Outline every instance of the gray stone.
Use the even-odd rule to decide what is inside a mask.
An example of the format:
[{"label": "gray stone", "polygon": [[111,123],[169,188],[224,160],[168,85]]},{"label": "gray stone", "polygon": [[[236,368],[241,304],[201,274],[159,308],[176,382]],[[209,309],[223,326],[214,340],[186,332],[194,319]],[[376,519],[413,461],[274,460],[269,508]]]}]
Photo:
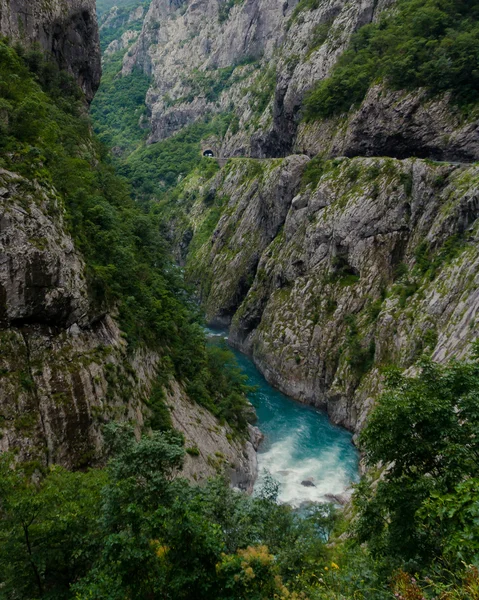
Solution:
[{"label": "gray stone", "polygon": [[95,0],[50,0],[46,2],[39,0],[0,0],[0,34],[7,36],[12,40],[29,45],[38,43],[56,61],[60,68],[68,71],[76,78],[88,101],[92,100],[100,82],[101,72],[100,52]]},{"label": "gray stone", "polygon": [[[209,321],[220,319],[231,323],[229,339],[233,346],[249,354],[270,383],[295,399],[325,409],[333,421],[359,432],[381,386],[380,365],[390,363],[407,368],[414,364],[423,351],[442,362],[466,355],[478,335],[477,316],[479,309],[479,249],[476,230],[479,213],[479,167],[425,161],[420,159],[343,158],[327,164],[316,189],[310,186],[300,194],[310,199],[307,210],[297,210],[292,203],[301,184],[301,174],[308,162],[304,156],[292,156],[283,160],[259,161],[260,173],[247,180],[250,161],[232,159],[226,171],[220,171],[211,184],[218,194],[230,198],[211,240],[196,254],[196,264],[190,263],[190,277],[198,284]],[[461,239],[452,259],[442,261],[431,279],[415,269],[419,249],[423,247],[432,256],[440,256],[445,243]],[[355,319],[361,351],[359,362],[373,360],[370,369],[355,369],[347,347],[351,315]],[[202,199],[191,209],[196,223],[201,222]],[[410,277],[417,287],[409,291]]]}]

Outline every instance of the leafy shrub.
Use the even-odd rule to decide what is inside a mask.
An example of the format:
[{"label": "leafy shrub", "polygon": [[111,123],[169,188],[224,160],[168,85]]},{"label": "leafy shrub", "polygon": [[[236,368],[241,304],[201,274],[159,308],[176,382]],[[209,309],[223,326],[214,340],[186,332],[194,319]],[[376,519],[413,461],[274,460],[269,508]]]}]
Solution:
[{"label": "leafy shrub", "polygon": [[[158,195],[175,186],[181,176],[185,176],[202,162],[200,141],[210,135],[224,135],[232,118],[230,114],[217,115],[210,120],[195,123],[185,127],[177,134],[167,139],[138,149],[128,157],[126,161],[119,165],[119,170],[131,183],[138,198],[148,199],[153,195]],[[214,162],[209,159],[209,165]]]},{"label": "leafy shrub", "polygon": [[280,598],[298,598],[293,589],[299,574],[314,575],[316,560],[324,561],[327,554],[325,542],[333,518],[330,512],[312,507],[300,517],[288,506],[276,504],[276,494],[272,486],[254,498],[230,489],[224,480],[219,479],[194,487],[175,477],[182,464],[184,450],[179,435],[157,432],[136,442],[132,431],[124,427],[111,427],[107,431],[113,455],[106,469],[74,474],[53,466],[43,479],[35,483],[6,455],[0,456],[0,567],[3,595],[23,600],[41,598],[108,600],[159,598],[242,600],[246,597],[270,597],[263,595],[278,591]]},{"label": "leafy shrub", "polygon": [[149,129],[140,126],[141,119],[146,115],[145,97],[150,85],[150,78],[139,70],[135,70],[129,75],[121,77],[118,73],[118,66],[121,70],[121,54],[118,60],[110,58],[105,62],[101,85],[91,106],[91,113],[95,128],[95,132],[103,143],[124,153],[131,153],[145,138]]},{"label": "leafy shrub", "polygon": [[471,361],[453,362],[448,366],[440,366],[428,360],[423,360],[418,377],[402,376],[394,371],[390,374],[388,390],[382,395],[361,436],[361,445],[368,463],[371,467],[380,462],[389,467],[380,481],[373,485],[367,480],[361,483],[356,501],[359,512],[357,531],[360,542],[367,541],[373,554],[409,561],[426,568],[437,559],[450,570],[461,570],[463,562],[474,561],[479,552],[477,524],[477,500],[476,491],[479,474],[478,455],[479,414],[477,410],[477,399],[479,387],[479,361],[476,353]]},{"label": "leafy shrub", "polygon": [[425,86],[433,95],[451,90],[454,101],[462,105],[475,104],[479,98],[479,74],[476,67],[479,57],[479,8],[475,0],[400,0],[395,6],[395,11],[385,15],[376,23],[364,26],[353,36],[348,50],[342,54],[329,77],[317,83],[304,100],[304,119],[311,120],[326,118],[346,111],[363,100],[370,86],[376,81],[382,80],[393,89],[414,89]]}]

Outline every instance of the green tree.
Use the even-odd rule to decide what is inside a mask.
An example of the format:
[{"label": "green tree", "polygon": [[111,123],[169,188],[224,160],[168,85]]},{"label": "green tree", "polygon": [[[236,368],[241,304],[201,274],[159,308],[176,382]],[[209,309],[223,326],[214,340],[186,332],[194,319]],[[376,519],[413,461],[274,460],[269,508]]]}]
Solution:
[{"label": "green tree", "polygon": [[477,68],[479,57],[479,6],[477,0],[399,0],[392,11],[384,13],[378,22],[364,26],[352,38],[349,48],[340,57],[329,77],[316,83],[304,101],[304,116],[306,120],[326,118],[345,112],[362,101],[371,85],[381,81],[391,88],[411,90],[421,87],[428,89],[432,95],[452,91],[452,100],[466,108],[478,104],[479,72]]},{"label": "green tree", "polygon": [[[478,532],[473,517],[478,506],[470,499],[476,484],[474,479],[479,475],[479,361],[476,353],[471,361],[453,362],[446,366],[441,366],[429,360],[422,361],[417,377],[407,377],[394,372],[389,379],[389,387],[382,395],[360,439],[367,463],[371,468],[380,463],[387,469],[374,485],[366,479],[358,488],[356,503],[360,515],[357,526],[358,541],[368,541],[372,552],[404,560],[416,560],[421,564],[427,564],[435,558],[441,558],[446,550],[457,565],[467,554],[470,561],[477,552],[476,536]],[[463,541],[462,550],[453,557],[450,550],[459,545],[450,540],[455,526],[455,536]],[[444,502],[450,503],[451,511],[444,510]]]},{"label": "green tree", "polygon": [[73,579],[85,575],[100,546],[100,540],[97,513],[101,498],[101,492],[106,480],[106,473],[101,471],[91,471],[84,473],[71,473],[59,467],[52,467],[45,478],[38,482],[33,481],[21,466],[13,467],[12,457],[6,454],[0,457],[0,566],[1,598],[70,598],[69,587]]}]

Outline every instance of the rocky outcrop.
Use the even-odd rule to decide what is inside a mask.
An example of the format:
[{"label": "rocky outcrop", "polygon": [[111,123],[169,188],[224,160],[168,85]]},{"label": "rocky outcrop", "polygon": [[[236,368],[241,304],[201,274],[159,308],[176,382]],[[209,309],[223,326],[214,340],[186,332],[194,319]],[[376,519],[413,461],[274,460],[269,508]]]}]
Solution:
[{"label": "rocky outcrop", "polygon": [[86,284],[83,276],[84,264],[74,247],[70,236],[66,234],[61,203],[52,190],[47,190],[13,173],[0,169],[0,196],[1,202],[0,225],[0,245],[2,252],[0,259],[0,326],[17,326],[30,323],[68,327],[75,323],[84,324],[88,322],[89,305]]},{"label": "rocky outcrop", "polygon": [[[251,356],[270,382],[290,396],[327,410],[333,421],[354,430],[360,429],[380,385],[383,367],[391,365],[408,368],[425,352],[440,362],[465,355],[478,334],[476,320],[479,307],[478,251],[479,175],[477,168],[414,159],[362,158],[309,162],[304,156],[272,161],[233,160],[210,182],[199,187],[203,194],[189,210],[189,226],[193,233],[187,265],[193,279],[198,280],[210,321],[231,322],[230,341]],[[226,195],[222,214],[208,241],[198,248],[195,231],[204,236],[205,201],[212,188],[217,196]],[[281,176],[289,172],[289,185],[278,194]],[[273,231],[264,224],[269,218]]]},{"label": "rocky outcrop", "polygon": [[141,405],[154,377],[159,356],[149,355],[142,360],[145,383],[142,387],[132,366],[140,357],[127,357],[125,343],[115,322],[90,300],[85,277],[85,265],[66,229],[62,204],[54,190],[1,169],[0,174],[1,211],[0,216],[0,409],[1,449],[15,452],[22,461],[36,460],[41,464],[61,463],[70,467],[80,467],[100,460],[102,443],[101,424],[112,418],[129,419],[141,426],[143,419]]},{"label": "rocky outcrop", "polygon": [[[87,288],[84,263],[66,228],[63,207],[54,190],[7,171],[0,171],[0,451],[13,451],[18,459],[38,469],[54,463],[71,468],[82,468],[103,462],[103,425],[112,420],[133,423],[138,435],[145,427],[150,413],[147,402],[162,366],[159,354],[145,348],[131,353],[114,319],[91,299]],[[257,475],[256,456],[251,442],[236,438],[227,425],[222,425],[211,413],[189,401],[178,383],[172,379],[168,401],[174,426],[185,434],[186,443],[198,448],[199,454],[194,459],[188,455],[182,474],[195,481],[226,470],[235,485],[250,491]]]},{"label": "rocky outcrop", "polygon": [[[39,181],[0,168],[0,452],[12,452],[18,460],[30,465],[32,472],[38,472],[53,463],[76,469],[102,463],[104,459],[102,427],[108,421],[129,422],[138,435],[147,428],[151,412],[148,401],[160,374],[164,375],[160,350],[129,349],[116,321],[115,311],[96,298],[87,282],[85,263],[73,240],[62,199],[45,176]],[[0,33],[25,46],[38,44],[55,58],[59,66],[74,75],[90,101],[99,83],[100,59],[94,2],[89,0],[30,2],[0,1]],[[190,403],[177,381],[169,380],[169,387],[176,392],[168,399],[174,424],[186,433],[187,441],[199,449],[199,457],[191,464],[186,463],[183,474],[196,481],[226,468],[235,485],[250,490],[256,476],[256,458],[251,442],[236,438],[228,427],[220,424],[214,416]],[[190,427],[191,420],[200,416],[204,427]],[[213,458],[213,443],[225,459]]]},{"label": "rocky outcrop", "polygon": [[87,100],[91,101],[100,83],[101,71],[99,40],[95,4],[95,0],[50,0],[46,2],[38,0],[0,0],[0,34],[27,46],[37,44],[56,61],[60,68],[69,72],[75,77],[85,94]]},{"label": "rocky outcrop", "polygon": [[465,119],[463,112],[457,107],[452,106],[448,94],[438,98],[431,98],[424,89],[413,92],[391,91],[380,84],[371,88],[359,109],[351,112],[348,117],[302,124],[299,129],[296,144],[296,150],[313,156],[319,153],[325,156],[389,156],[397,158],[418,157],[444,161],[469,163],[479,160],[479,121]]},{"label": "rocky outcrop", "polygon": [[[284,160],[257,162],[249,160],[237,160],[237,167],[225,171],[225,179],[218,188],[213,184],[209,191],[209,195],[215,195],[222,200],[224,213],[209,243],[204,246],[197,258],[202,257],[191,270],[191,276],[196,282],[202,294],[207,317],[211,323],[217,326],[229,325],[232,316],[242,303],[254,278],[262,254],[278,234],[284,222],[293,197],[299,184],[302,169],[307,161],[307,157],[291,156]],[[204,264],[209,264],[207,273],[203,272]]]},{"label": "rocky outcrop", "polygon": [[128,49],[139,36],[146,10],[143,4],[133,8],[128,7],[123,7],[119,8],[116,6],[100,17],[99,22],[100,35],[102,39],[102,46],[104,49],[104,55],[110,55]]},{"label": "rocky outcrop", "polygon": [[233,486],[251,493],[258,474],[256,451],[262,438],[257,428],[249,425],[249,439],[245,442],[237,437],[227,424],[220,424],[217,419],[206,410],[188,399],[178,384],[174,384],[169,392],[167,401],[171,407],[173,426],[184,435],[187,452],[183,468],[182,474],[191,481],[202,481],[215,476],[219,473],[225,473],[229,478]]},{"label": "rocky outcrop", "polygon": [[[417,157],[456,162],[473,162],[479,158],[479,140],[477,120],[466,116],[451,104],[449,95],[432,98],[423,90],[393,91],[379,84],[371,88],[360,108],[334,119],[307,124],[302,119],[301,108],[306,93],[319,81],[327,77],[338,58],[348,46],[352,34],[362,26],[377,20],[382,13],[394,6],[394,0],[363,0],[356,2],[333,0],[311,4],[288,2],[281,5],[265,0],[246,0],[235,3],[212,0],[173,2],[153,0],[145,17],[142,31],[138,40],[125,55],[123,73],[127,74],[139,67],[152,77],[152,84],[146,99],[151,127],[150,143],[165,139],[184,127],[209,115],[220,113],[232,115],[231,124],[222,141],[219,153],[221,157],[249,156],[258,158],[281,157],[294,152],[330,156],[391,156],[397,158]],[[111,49],[127,48],[126,40],[115,40]]]},{"label": "rocky outcrop", "polygon": [[128,75],[134,67],[139,67],[152,77],[152,86],[147,96],[147,102],[151,115],[151,142],[166,138],[185,126],[209,114],[234,111],[237,119],[226,135],[221,152],[223,156],[252,156],[259,157],[282,156],[291,150],[297,124],[297,115],[304,93],[313,83],[327,74],[357,28],[370,21],[391,2],[367,0],[351,3],[340,0],[328,0],[312,10],[295,11],[296,2],[277,3],[270,0],[247,0],[235,3],[213,0],[189,1],[173,3],[162,0],[153,0],[147,13],[139,40],[125,56],[123,73]]}]

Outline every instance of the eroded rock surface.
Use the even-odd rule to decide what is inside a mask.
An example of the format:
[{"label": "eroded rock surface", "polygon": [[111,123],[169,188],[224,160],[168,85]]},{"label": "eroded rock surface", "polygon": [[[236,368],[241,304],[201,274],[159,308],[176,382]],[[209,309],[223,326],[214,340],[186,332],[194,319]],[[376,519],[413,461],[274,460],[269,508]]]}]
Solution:
[{"label": "eroded rock surface", "polygon": [[[51,186],[0,168],[0,451],[12,451],[18,459],[40,469],[54,463],[71,468],[84,468],[104,461],[102,426],[109,421],[130,422],[139,436],[151,414],[147,402],[162,366],[159,353],[145,348],[130,352],[113,314],[95,298],[88,288],[84,260],[75,245],[61,198]],[[38,44],[57,61],[58,65],[76,77],[88,100],[92,99],[100,79],[100,56],[94,0],[52,0],[48,1],[0,0],[0,33],[26,46]],[[199,450],[200,454],[193,464],[186,463],[184,474],[196,481],[227,468],[235,485],[250,490],[256,476],[256,456],[251,442],[233,439],[232,432],[201,408],[202,426],[189,428],[189,423],[201,413],[198,407],[188,401],[179,384],[173,380],[169,384],[175,392],[170,400],[174,423]],[[212,443],[225,459],[213,461]],[[142,11],[135,11],[133,18],[141,19]]]},{"label": "eroded rock surface", "polygon": [[[376,17],[391,1],[363,0],[351,3],[340,0],[322,1],[316,9],[295,13],[296,2],[279,2],[271,0],[247,0],[231,5],[220,0],[207,0],[175,2],[152,0],[139,39],[125,56],[123,73],[127,74],[139,67],[152,77],[152,85],[146,99],[151,117],[151,142],[162,140],[206,115],[233,111],[237,119],[226,135],[221,150],[221,156],[251,156],[260,157],[283,156],[292,150],[296,130],[298,113],[304,93],[319,79],[327,75],[337,58],[347,45],[353,32]],[[318,36],[319,27],[326,30],[323,38]]]},{"label": "eroded rock surface", "polygon": [[[307,185],[300,175],[308,165],[307,157],[297,156],[282,160],[259,161],[233,160],[202,191],[212,188],[218,196],[226,194],[222,214],[208,242],[196,250],[194,232],[200,230],[206,204],[201,197],[188,210],[194,255],[187,264],[193,279],[197,281],[211,322],[231,323],[230,338],[234,345],[249,354],[271,383],[294,398],[326,409],[334,421],[356,431],[361,427],[381,382],[381,369],[386,365],[412,366],[424,351],[440,362],[465,355],[478,334],[476,317],[479,306],[479,253],[477,221],[479,214],[479,172],[477,168],[412,159],[367,158],[337,159],[317,164],[316,179]],[[296,166],[278,204],[277,186],[281,173],[291,172],[291,163]],[[274,233],[265,227],[266,213]]]},{"label": "eroded rock surface", "polygon": [[42,49],[53,57],[60,68],[69,72],[75,77],[83,90],[87,99],[91,101],[100,83],[101,65],[95,0],[0,0],[0,34],[28,46],[38,43]]},{"label": "eroded rock surface", "polygon": [[479,125],[477,120],[467,121],[459,108],[452,105],[448,94],[441,97],[431,98],[424,89],[414,92],[392,91],[379,84],[371,88],[359,109],[349,114],[346,120],[340,118],[300,125],[296,145],[297,150],[312,155],[320,153],[331,157],[338,156],[388,156],[398,158],[419,157],[442,161],[470,163],[479,160]]},{"label": "eroded rock surface", "polygon": [[[55,463],[72,468],[81,468],[104,461],[102,426],[111,421],[133,423],[139,436],[150,414],[147,402],[161,367],[160,355],[144,348],[131,354],[114,319],[91,300],[86,283],[84,262],[66,228],[64,210],[55,190],[25,179],[14,173],[0,169],[0,451],[11,451],[20,460],[43,466]],[[227,425],[221,425],[213,415],[189,401],[178,383],[172,379],[170,384],[174,392],[168,399],[174,426],[185,434],[186,442],[200,449],[198,458],[187,457],[183,474],[196,482],[226,470],[235,485],[250,492],[257,475],[256,456],[252,442],[235,439]]]}]

